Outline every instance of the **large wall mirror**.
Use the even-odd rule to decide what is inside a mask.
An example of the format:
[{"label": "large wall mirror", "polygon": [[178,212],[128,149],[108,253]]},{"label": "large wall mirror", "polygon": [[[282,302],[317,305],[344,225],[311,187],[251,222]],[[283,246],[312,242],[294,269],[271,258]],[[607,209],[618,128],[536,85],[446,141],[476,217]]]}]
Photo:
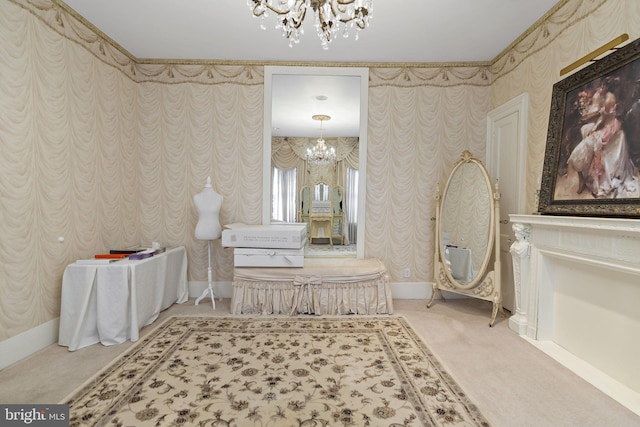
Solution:
[{"label": "large wall mirror", "polygon": [[[319,182],[329,182],[332,187],[328,194],[340,194],[340,208],[349,196],[350,208],[353,215],[351,232],[357,258],[364,258],[365,240],[365,212],[368,102],[368,68],[284,66],[265,66],[264,79],[263,187],[263,225],[282,220],[274,212],[274,205],[280,208],[281,200],[286,197],[298,199],[297,214],[290,212],[285,217],[300,222],[300,202],[303,194],[313,194],[313,186]],[[294,173],[297,177],[297,189],[277,184],[278,176],[274,177],[274,169],[278,146],[283,140],[293,147],[290,154],[303,158],[304,166],[299,166]],[[307,151],[303,144],[310,145],[320,139],[337,151],[337,162],[318,164],[309,162],[302,153]],[[348,167],[352,170],[357,170],[357,184],[346,182],[344,171]],[[346,146],[357,140],[357,150],[348,158]],[[333,244],[328,251],[323,251],[324,255],[331,256],[340,248]],[[337,204],[330,209],[335,213],[339,211]],[[332,227],[334,232],[340,224]],[[275,174],[288,172],[279,170]],[[305,184],[311,189],[304,189]],[[343,238],[340,242],[349,241]]]}]

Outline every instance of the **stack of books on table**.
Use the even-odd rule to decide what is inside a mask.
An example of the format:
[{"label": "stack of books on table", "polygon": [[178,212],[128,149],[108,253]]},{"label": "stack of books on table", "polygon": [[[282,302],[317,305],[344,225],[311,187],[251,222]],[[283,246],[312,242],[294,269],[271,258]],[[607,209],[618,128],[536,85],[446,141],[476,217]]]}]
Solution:
[{"label": "stack of books on table", "polygon": [[166,247],[162,247],[159,243],[153,241],[151,247],[141,248],[137,249],[134,253],[129,254],[129,259],[134,260],[139,260],[147,258],[162,253],[166,251]]},{"label": "stack of books on table", "polygon": [[151,257],[155,254],[156,254],[156,249],[149,248],[129,255],[129,259],[134,260],[138,260],[145,259]]},{"label": "stack of books on table", "polygon": [[130,255],[147,249],[149,248],[138,247],[134,247],[136,248],[118,249],[112,249],[110,250],[110,254],[114,254],[118,255],[119,254]]},{"label": "stack of books on table", "polygon": [[76,260],[76,264],[93,265],[100,265],[109,264],[126,258],[129,256],[126,254],[114,254],[111,253],[107,254],[96,254],[93,258]]},{"label": "stack of books on table", "polygon": [[280,223],[268,225],[255,225],[235,224],[227,225],[222,232],[222,246],[234,248],[234,267],[304,267],[304,247],[307,241],[307,225],[303,223],[292,223],[284,224]]},{"label": "stack of books on table", "polygon": [[76,260],[76,264],[93,265],[100,265],[109,264],[123,259],[138,260],[144,259],[166,251],[166,247],[154,247],[150,248],[140,248],[118,249],[112,249],[109,253],[101,254],[96,254],[93,258]]}]

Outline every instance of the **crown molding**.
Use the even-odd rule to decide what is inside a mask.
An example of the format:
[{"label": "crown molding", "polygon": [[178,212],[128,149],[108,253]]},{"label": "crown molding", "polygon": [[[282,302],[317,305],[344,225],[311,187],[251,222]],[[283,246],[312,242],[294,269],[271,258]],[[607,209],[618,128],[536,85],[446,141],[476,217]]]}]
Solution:
[{"label": "crown molding", "polygon": [[568,28],[596,11],[607,0],[562,0],[504,50],[493,61],[477,62],[425,63],[333,62],[248,61],[224,60],[182,60],[155,58],[137,58],[72,9],[61,0],[8,0],[30,12],[48,27],[67,39],[83,47],[99,60],[119,70],[134,82],[154,82],[166,84],[186,83],[217,84],[232,82],[240,84],[255,85],[263,83],[264,66],[362,67],[370,68],[370,86],[396,86],[400,87],[437,86],[443,87],[464,85],[489,86],[497,79],[509,73],[529,57],[547,46]]}]

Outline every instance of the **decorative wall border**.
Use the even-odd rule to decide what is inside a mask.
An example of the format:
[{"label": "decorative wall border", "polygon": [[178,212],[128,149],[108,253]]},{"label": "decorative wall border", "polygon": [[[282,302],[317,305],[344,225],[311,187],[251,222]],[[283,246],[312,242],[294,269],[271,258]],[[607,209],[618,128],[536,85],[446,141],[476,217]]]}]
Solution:
[{"label": "decorative wall border", "polygon": [[463,85],[480,86],[489,86],[496,80],[509,73],[529,57],[546,47],[568,28],[587,17],[604,4],[606,0],[562,0],[490,62],[417,63],[357,63],[269,62],[202,60],[139,59],[134,56],[60,0],[8,0],[33,14],[50,28],[70,40],[84,47],[101,61],[118,69],[129,78],[137,82],[152,82],[168,84],[182,83],[215,84],[230,83],[254,85],[263,85],[263,67],[267,65],[365,67],[370,68],[370,87],[383,86],[409,87],[428,86],[446,87]]},{"label": "decorative wall border", "polygon": [[45,25],[65,38],[83,47],[99,60],[108,65],[118,69],[132,80],[136,81],[136,59],[114,41],[79,15],[65,4],[57,0],[8,0],[28,11]]},{"label": "decorative wall border", "polygon": [[506,75],[523,63],[526,59],[545,48],[569,28],[592,14],[605,4],[605,0],[562,0],[538,20],[525,32],[508,46],[493,60],[490,68],[494,81]]}]

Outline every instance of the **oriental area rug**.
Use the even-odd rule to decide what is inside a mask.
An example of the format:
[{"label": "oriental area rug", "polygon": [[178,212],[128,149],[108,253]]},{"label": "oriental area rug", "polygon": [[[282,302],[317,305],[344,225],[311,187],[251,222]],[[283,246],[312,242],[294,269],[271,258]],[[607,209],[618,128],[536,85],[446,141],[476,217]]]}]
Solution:
[{"label": "oriental area rug", "polygon": [[70,405],[70,426],[137,426],[141,425],[162,426],[194,425],[217,427],[271,426],[302,427],[341,426],[489,426],[488,421],[444,369],[404,318],[396,316],[286,317],[171,317],[62,402]]}]

